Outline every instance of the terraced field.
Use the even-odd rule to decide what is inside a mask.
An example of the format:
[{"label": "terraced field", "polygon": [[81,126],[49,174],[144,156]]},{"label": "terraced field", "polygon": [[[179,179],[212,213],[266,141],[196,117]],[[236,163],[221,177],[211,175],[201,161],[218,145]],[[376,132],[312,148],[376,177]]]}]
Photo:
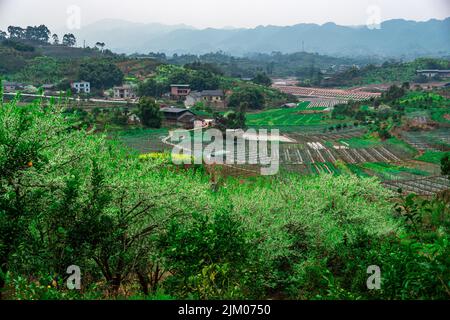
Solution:
[{"label": "terraced field", "polygon": [[[295,108],[273,109],[257,113],[247,114],[247,125],[251,127],[252,126],[301,126],[318,125],[329,119],[329,116],[321,111],[326,109],[323,107],[319,107],[309,108],[309,102],[299,103],[299,107]],[[317,111],[317,113],[310,112],[312,111]]]},{"label": "terraced field", "polygon": [[[413,192],[420,195],[427,196],[449,188],[449,181],[440,175],[440,166],[433,164],[410,160],[415,154],[402,141],[394,139],[383,142],[379,141],[370,141],[363,145],[363,131],[356,131],[337,134],[321,134],[289,133],[287,136],[296,142],[280,144],[280,149],[274,151],[273,156],[278,157],[280,161],[281,172],[293,172],[303,175],[328,174],[342,174],[344,170],[362,177],[377,177],[384,183],[386,187],[396,191],[400,189],[404,192]],[[255,164],[258,160],[258,154],[254,151],[246,153],[247,158]],[[243,171],[239,172],[240,165],[235,165],[233,174],[249,176],[248,168]],[[345,141],[358,141],[356,147],[345,143]],[[258,175],[258,169],[256,165],[250,172]]]},{"label": "terraced field", "polygon": [[426,151],[425,153],[416,158],[418,160],[429,163],[433,163],[437,165],[439,165],[441,161],[442,158],[447,155],[450,155],[450,152],[432,151]]},{"label": "terraced field", "polygon": [[423,152],[428,151],[436,152],[441,151],[446,151],[450,150],[450,129],[448,128],[441,129],[425,132],[402,132],[401,136],[403,140],[418,150]]},{"label": "terraced field", "polygon": [[[317,174],[321,173],[338,174],[342,171],[338,168],[340,163],[344,163],[352,165],[362,164],[371,162],[378,163],[396,163],[401,162],[412,157],[402,147],[390,142],[381,143],[364,148],[353,148],[339,141],[347,139],[354,139],[362,136],[364,131],[355,131],[346,133],[334,134],[289,133],[285,135],[291,139],[293,143],[281,143],[278,150],[270,150],[270,154],[279,159],[282,168],[291,172],[298,172],[301,174]],[[246,159],[251,163],[258,163],[258,155],[256,150],[247,152]]]},{"label": "terraced field", "polygon": [[309,102],[308,108],[322,107],[327,108],[332,108],[337,105],[339,104],[343,104],[348,102],[348,100],[340,99],[328,98],[330,99],[322,98],[299,98],[298,100],[302,102]]},{"label": "terraced field", "polygon": [[[448,179],[440,175],[439,161],[445,153],[437,151],[427,151],[416,160],[412,160],[417,154],[414,148],[408,145],[404,141],[394,138],[385,141],[381,141],[367,136],[362,128],[332,133],[325,133],[303,130],[295,130],[282,133],[292,141],[280,143],[279,149],[271,151],[269,142],[269,154],[279,159],[281,173],[288,172],[304,175],[330,174],[339,175],[345,173],[352,173],[362,177],[378,177],[386,187],[395,191],[410,192],[425,196],[429,196],[437,192],[450,188]],[[158,130],[138,130],[120,134],[119,139],[132,148],[142,153],[169,151],[173,148],[160,140],[168,134],[166,129]],[[245,160],[245,164],[214,166],[214,170],[218,170],[226,176],[233,176],[249,178],[260,175],[261,167],[257,149],[251,150],[247,141]],[[430,134],[435,138],[447,138],[446,131],[437,131]],[[420,139],[420,135],[406,135]],[[421,147],[425,145],[416,143],[414,146]],[[239,157],[235,149],[235,160]],[[297,109],[305,108],[304,104]]]},{"label": "terraced field", "polygon": [[414,193],[420,195],[427,196],[431,196],[439,192],[446,190],[450,188],[450,180],[445,177],[441,176],[433,176],[419,179],[403,180],[385,181],[384,184],[387,187],[393,190],[400,190],[404,193]]},{"label": "terraced field", "polygon": [[282,85],[275,85],[272,86],[285,93],[286,93],[301,97],[331,98],[335,99],[352,100],[358,101],[367,100],[371,98],[375,98],[380,96],[381,94],[377,93],[373,93],[360,91],[356,91],[335,89],[314,88],[310,87],[284,86]]}]

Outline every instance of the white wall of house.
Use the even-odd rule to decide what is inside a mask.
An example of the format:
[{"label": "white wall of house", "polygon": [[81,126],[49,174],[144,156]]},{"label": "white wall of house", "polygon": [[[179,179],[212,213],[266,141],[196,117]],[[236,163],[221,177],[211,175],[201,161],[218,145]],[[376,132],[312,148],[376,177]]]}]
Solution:
[{"label": "white wall of house", "polygon": [[129,87],[115,87],[114,90],[114,99],[132,99],[136,98],[136,94],[133,88]]},{"label": "white wall of house", "polygon": [[188,95],[186,98],[185,103],[184,103],[186,107],[192,107],[199,101],[201,101],[195,97],[191,95]]},{"label": "white wall of house", "polygon": [[72,88],[74,88],[77,93],[89,93],[91,92],[90,83],[88,82],[75,82],[73,83],[72,84]]}]

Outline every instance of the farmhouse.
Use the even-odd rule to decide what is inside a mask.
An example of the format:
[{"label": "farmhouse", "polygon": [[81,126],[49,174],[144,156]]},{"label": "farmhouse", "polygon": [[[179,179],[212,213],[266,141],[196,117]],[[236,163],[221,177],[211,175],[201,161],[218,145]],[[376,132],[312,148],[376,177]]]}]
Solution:
[{"label": "farmhouse", "polygon": [[77,93],[90,93],[91,91],[90,82],[82,81],[78,82],[75,82],[71,83],[71,88],[73,88],[76,92]]},{"label": "farmhouse", "polygon": [[55,91],[56,87],[54,84],[44,84],[41,86],[44,91],[45,94],[49,95],[53,93]]},{"label": "farmhouse", "polygon": [[117,86],[113,88],[114,94],[114,99],[121,100],[134,99],[136,98],[136,94],[133,86],[129,85],[124,85],[122,86]]},{"label": "farmhouse", "polygon": [[186,97],[185,104],[186,107],[193,107],[196,103],[203,102],[207,105],[212,106],[223,108],[225,107],[225,101],[224,97],[225,97],[223,90],[205,90],[200,92],[194,91],[192,92]]},{"label": "farmhouse", "polygon": [[185,128],[193,128],[196,120],[196,115],[190,111],[186,109],[177,108],[173,107],[165,107],[160,109],[163,114],[164,119],[163,120],[164,125],[174,125],[181,126]]},{"label": "farmhouse", "polygon": [[140,118],[135,114],[133,113],[128,116],[127,123],[130,125],[140,124],[141,122]]},{"label": "farmhouse", "polygon": [[15,92],[19,90],[23,90],[24,89],[24,85],[20,83],[14,82],[3,81],[4,92],[9,93]]},{"label": "farmhouse", "polygon": [[415,72],[419,75],[423,75],[427,77],[428,78],[432,78],[436,76],[439,76],[444,78],[449,77],[450,77],[450,70],[439,70],[433,69],[435,70],[418,70]]},{"label": "farmhouse", "polygon": [[173,100],[179,101],[180,100],[185,100],[188,95],[190,94],[191,90],[189,85],[183,84],[172,84],[171,87],[170,98]]},{"label": "farmhouse", "polygon": [[297,107],[297,103],[286,103],[282,105],[281,108],[295,108]]}]

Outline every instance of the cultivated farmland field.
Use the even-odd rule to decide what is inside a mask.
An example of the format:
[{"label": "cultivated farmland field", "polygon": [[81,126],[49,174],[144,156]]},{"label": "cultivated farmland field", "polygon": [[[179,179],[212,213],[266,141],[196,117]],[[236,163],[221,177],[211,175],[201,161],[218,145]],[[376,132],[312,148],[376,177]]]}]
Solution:
[{"label": "cultivated farmland field", "polygon": [[[331,132],[327,129],[339,122],[331,118],[325,107],[311,106],[311,102],[301,102],[294,108],[273,109],[247,114],[247,128],[276,128],[291,142],[281,142],[277,150],[268,151],[280,160],[280,175],[295,173],[301,175],[318,175],[327,174],[336,175],[349,174],[361,177],[376,177],[388,188],[396,191],[400,190],[404,193],[413,192],[421,195],[428,196],[449,187],[448,180],[441,176],[439,163],[446,150],[450,150],[449,139],[450,131],[446,128],[416,132],[402,132],[399,137],[392,137],[384,141],[370,133],[366,127],[345,127]],[[123,132],[117,136],[125,144],[141,153],[170,152],[173,147],[161,141],[169,134],[168,129],[136,130]],[[247,143],[246,148],[246,164],[223,165],[213,170],[225,176],[230,176],[250,178],[260,175],[259,156],[256,150],[251,151]],[[427,117],[426,113],[415,113],[413,117]],[[224,148],[223,154],[228,154]],[[210,143],[204,143],[204,147]],[[235,149],[235,160],[237,155]]]},{"label": "cultivated farmland field", "polygon": [[[299,103],[297,108],[273,109],[257,113],[247,114],[247,125],[251,127],[254,126],[265,126],[269,127],[280,126],[306,126],[322,124],[328,120],[329,116],[321,111],[325,110],[325,107],[312,108],[308,108],[309,102]],[[310,111],[318,111],[315,113]]]},{"label": "cultivated farmland field", "polygon": [[168,151],[172,148],[162,142],[162,139],[168,135],[168,129],[137,129],[133,130],[123,131],[111,134],[111,136],[122,142],[123,144],[136,151],[143,154],[155,152],[161,152]]}]

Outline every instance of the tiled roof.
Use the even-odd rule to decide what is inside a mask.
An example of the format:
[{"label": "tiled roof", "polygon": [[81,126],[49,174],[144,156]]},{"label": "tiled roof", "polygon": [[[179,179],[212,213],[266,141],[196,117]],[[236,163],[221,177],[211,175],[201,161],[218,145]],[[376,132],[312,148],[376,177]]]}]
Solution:
[{"label": "tiled roof", "polygon": [[165,113],[172,113],[176,114],[184,112],[188,112],[193,113],[187,109],[178,108],[170,107],[163,107],[165,108],[161,108],[160,110]]},{"label": "tiled roof", "polygon": [[205,90],[199,93],[203,96],[223,96],[224,94],[223,90]]}]

